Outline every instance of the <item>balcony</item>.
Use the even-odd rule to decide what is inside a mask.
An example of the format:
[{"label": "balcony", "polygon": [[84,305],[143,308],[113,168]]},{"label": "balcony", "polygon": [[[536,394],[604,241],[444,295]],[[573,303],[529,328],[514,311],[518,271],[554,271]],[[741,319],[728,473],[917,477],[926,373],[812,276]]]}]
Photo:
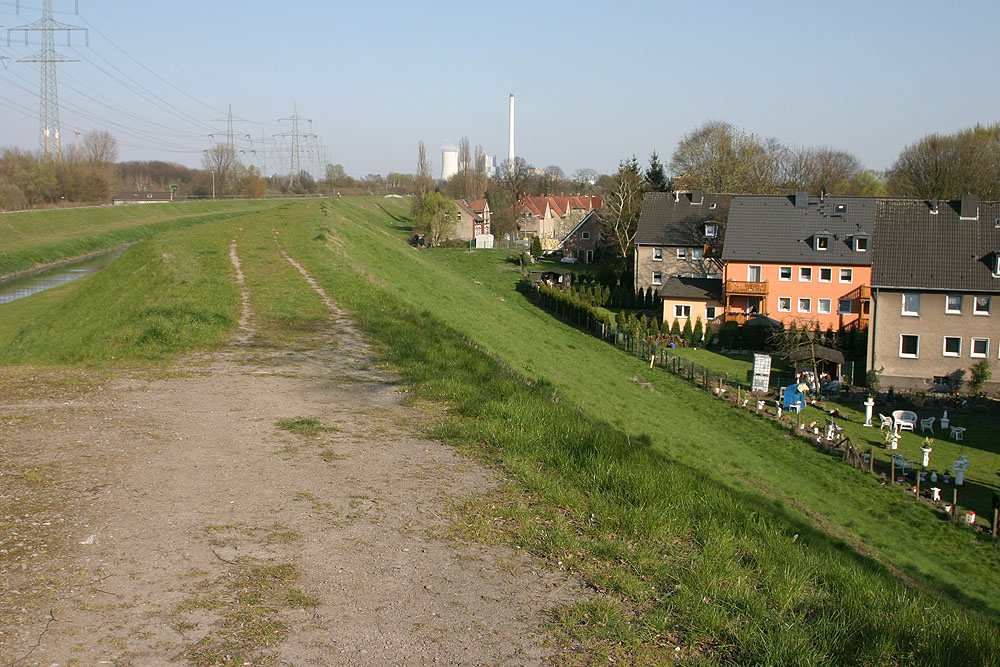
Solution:
[{"label": "balcony", "polygon": [[759,296],[766,296],[768,293],[768,281],[759,282],[727,280],[725,284],[725,293],[727,296],[736,295]]}]

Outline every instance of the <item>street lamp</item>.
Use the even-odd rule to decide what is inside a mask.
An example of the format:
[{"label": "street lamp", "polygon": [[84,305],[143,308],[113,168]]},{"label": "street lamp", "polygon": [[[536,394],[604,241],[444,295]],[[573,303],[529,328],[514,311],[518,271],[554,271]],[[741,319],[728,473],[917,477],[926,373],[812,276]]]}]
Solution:
[{"label": "street lamp", "polygon": [[210,173],[212,173],[212,186],[213,200],[217,199],[216,198],[215,179],[215,172],[214,170]]}]

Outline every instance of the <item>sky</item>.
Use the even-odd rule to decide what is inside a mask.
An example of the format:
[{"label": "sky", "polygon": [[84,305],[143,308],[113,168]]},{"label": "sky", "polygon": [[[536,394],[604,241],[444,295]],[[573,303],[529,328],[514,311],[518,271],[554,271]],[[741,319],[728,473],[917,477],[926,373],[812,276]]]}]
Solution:
[{"label": "sky", "polygon": [[[231,104],[237,145],[245,162],[259,161],[267,173],[288,173],[289,153],[271,151],[264,140],[294,131],[289,119],[297,111],[304,144],[323,146],[318,164],[340,164],[353,176],[415,171],[418,141],[424,141],[435,174],[441,170],[441,148],[466,137],[502,162],[507,156],[508,95],[516,94],[516,153],[535,167],[560,166],[567,175],[582,167],[608,174],[633,153],[645,165],[654,149],[666,163],[682,137],[710,119],[728,122],[747,132],[791,146],[823,146],[854,153],[867,169],[889,168],[902,149],[930,133],[946,133],[999,120],[1000,4],[994,0],[966,0],[958,4],[927,0],[807,1],[766,0],[569,2],[400,2],[173,0],[169,3],[116,0],[52,0],[55,19],[89,31],[56,34],[56,51],[79,61],[57,64],[62,144],[71,148],[77,131],[108,130],[120,144],[120,160],[164,160],[200,167],[204,150],[224,139]],[[7,69],[0,69],[0,146],[38,150],[40,65],[16,61],[38,51],[38,36],[25,48],[23,32],[14,30],[0,48]],[[0,25],[9,30],[38,20],[43,0],[0,1]]]}]

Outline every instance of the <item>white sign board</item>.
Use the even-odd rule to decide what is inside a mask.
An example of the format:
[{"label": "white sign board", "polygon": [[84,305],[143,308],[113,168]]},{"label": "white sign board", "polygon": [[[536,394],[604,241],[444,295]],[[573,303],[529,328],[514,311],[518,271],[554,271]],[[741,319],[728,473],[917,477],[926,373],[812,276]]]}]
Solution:
[{"label": "white sign board", "polygon": [[754,354],[754,361],[752,385],[752,391],[768,392],[772,358],[769,355],[761,354]]}]

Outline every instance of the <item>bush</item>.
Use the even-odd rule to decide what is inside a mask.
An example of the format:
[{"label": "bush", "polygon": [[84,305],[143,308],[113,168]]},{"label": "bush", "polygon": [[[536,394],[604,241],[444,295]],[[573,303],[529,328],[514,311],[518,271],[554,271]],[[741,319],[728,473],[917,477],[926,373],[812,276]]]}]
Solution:
[{"label": "bush", "polygon": [[543,252],[541,243],[539,238],[536,235],[533,239],[531,246],[531,254],[537,257],[541,257]]},{"label": "bush", "polygon": [[969,392],[974,395],[982,394],[985,383],[991,379],[992,373],[988,360],[983,359],[972,366],[970,370],[969,388]]}]

